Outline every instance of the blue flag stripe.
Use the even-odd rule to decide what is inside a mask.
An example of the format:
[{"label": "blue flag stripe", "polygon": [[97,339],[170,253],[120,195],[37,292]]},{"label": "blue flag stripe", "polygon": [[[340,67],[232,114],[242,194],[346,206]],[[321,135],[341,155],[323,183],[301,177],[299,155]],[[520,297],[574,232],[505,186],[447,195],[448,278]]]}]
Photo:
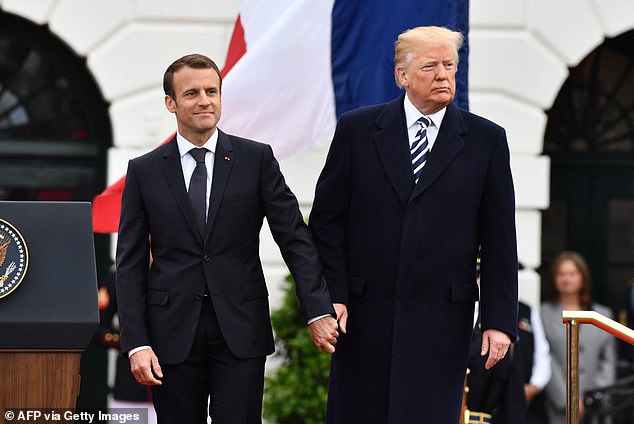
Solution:
[{"label": "blue flag stripe", "polygon": [[460,61],[456,78],[457,86],[455,104],[468,110],[468,16],[469,4],[468,0],[400,0],[396,2],[392,0],[336,0],[332,12],[332,32],[331,43],[332,77],[335,94],[335,101],[337,117],[344,112],[362,106],[386,102],[395,98],[402,92],[396,85],[394,79],[394,43],[400,33],[413,27],[431,25],[443,26],[462,32],[465,37],[465,44],[459,53]]}]

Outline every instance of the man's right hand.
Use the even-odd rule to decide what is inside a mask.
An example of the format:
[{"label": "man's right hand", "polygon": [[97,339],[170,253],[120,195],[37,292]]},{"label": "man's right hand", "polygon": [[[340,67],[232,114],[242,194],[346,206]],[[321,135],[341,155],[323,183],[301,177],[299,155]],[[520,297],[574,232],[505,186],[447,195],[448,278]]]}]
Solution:
[{"label": "man's right hand", "polygon": [[337,318],[337,322],[339,323],[339,328],[343,334],[346,334],[346,327],[348,316],[347,305],[340,303],[334,303],[333,306],[335,310]]},{"label": "man's right hand", "polygon": [[161,385],[162,383],[159,379],[163,377],[162,371],[157,357],[151,348],[147,348],[139,351],[130,356],[131,371],[135,378],[140,384],[152,386],[153,385]]}]

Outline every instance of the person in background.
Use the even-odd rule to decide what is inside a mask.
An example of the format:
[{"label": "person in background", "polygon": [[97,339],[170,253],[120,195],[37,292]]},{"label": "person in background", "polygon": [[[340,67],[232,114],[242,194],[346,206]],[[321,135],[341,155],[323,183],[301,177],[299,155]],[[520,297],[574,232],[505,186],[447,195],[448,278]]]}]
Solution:
[{"label": "person in background", "polygon": [[[507,355],[494,367],[490,369],[485,368],[486,358],[481,355],[480,348],[482,341],[482,334],[480,310],[480,302],[475,302],[474,325],[468,366],[467,381],[467,400],[468,418],[464,421],[468,424],[484,423],[501,424],[526,424],[527,403],[524,391],[524,377],[523,370],[526,362],[523,357],[525,350],[518,347],[523,343],[522,327],[518,326],[520,337],[518,343],[512,345]],[[477,282],[480,287],[480,259],[477,263]]]},{"label": "person in background", "polygon": [[548,422],[544,407],[543,390],[550,380],[552,373],[551,369],[550,348],[544,332],[542,321],[538,310],[521,301],[519,301],[518,333],[520,341],[517,346],[521,351],[525,396],[528,407],[527,412],[527,424],[544,424]]},{"label": "person in background", "polygon": [[97,267],[99,288],[98,295],[100,323],[88,345],[82,354],[80,366],[81,383],[79,395],[77,399],[76,406],[78,410],[106,411],[108,404],[108,395],[109,389],[107,380],[109,364],[108,361],[108,349],[101,343],[101,334],[104,328],[103,308],[102,295],[105,282],[109,277],[107,271],[105,277],[103,272],[100,267]]},{"label": "person in background", "polygon": [[[552,295],[540,308],[546,337],[550,345],[552,377],[545,389],[545,404],[550,424],[562,424],[565,420],[566,392],[566,341],[565,328],[561,320],[563,310],[593,310],[611,318],[611,311],[606,307],[593,302],[590,292],[591,277],[588,265],[581,255],[575,252],[563,252],[554,260],[551,270],[550,280],[552,285]],[[598,328],[589,325],[581,328],[579,338],[579,387],[581,396],[585,391],[612,384],[615,379],[616,357],[615,349],[616,345],[614,337]],[[583,416],[583,404],[580,395],[580,416]]]},{"label": "person in background", "polygon": [[137,382],[131,372],[129,359],[125,356],[120,354],[120,334],[118,324],[115,279],[115,267],[113,263],[99,290],[100,325],[99,334],[102,345],[116,350],[118,354],[116,358],[114,387],[112,389],[112,397],[109,407],[114,409],[125,408],[142,408],[148,410],[148,419],[147,424],[157,424],[156,414],[153,406],[150,388]]},{"label": "person in background", "polygon": [[[521,352],[525,395],[527,403],[527,424],[544,424],[548,423],[544,405],[543,389],[550,380],[552,373],[551,369],[550,348],[544,332],[544,328],[538,308],[534,308],[519,300],[518,317],[518,332],[520,341],[516,346]],[[519,269],[525,269],[520,262]]]}]

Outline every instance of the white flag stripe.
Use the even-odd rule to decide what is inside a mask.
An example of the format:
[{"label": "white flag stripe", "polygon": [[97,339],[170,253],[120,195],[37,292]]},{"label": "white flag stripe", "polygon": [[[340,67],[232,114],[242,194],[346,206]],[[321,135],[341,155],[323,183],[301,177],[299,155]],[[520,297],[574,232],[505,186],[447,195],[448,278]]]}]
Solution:
[{"label": "white flag stripe", "polygon": [[245,0],[241,9],[241,16],[247,44],[247,52],[227,75],[223,83],[223,110],[219,127],[226,132],[271,144],[278,158],[284,158],[305,150],[318,143],[331,141],[336,121],[330,57],[331,47],[331,14],[334,0],[269,0],[265,1]]}]

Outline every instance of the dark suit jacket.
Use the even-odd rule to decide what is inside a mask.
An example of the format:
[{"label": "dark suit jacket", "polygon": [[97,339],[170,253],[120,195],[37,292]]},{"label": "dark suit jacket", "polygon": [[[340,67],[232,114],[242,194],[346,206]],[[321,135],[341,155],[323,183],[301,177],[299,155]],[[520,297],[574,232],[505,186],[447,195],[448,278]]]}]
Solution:
[{"label": "dark suit jacket", "polygon": [[389,103],[357,109],[340,117],[327,160],[317,185],[314,204],[309,223],[319,251],[333,301],[347,303],[350,315],[347,335],[341,337],[333,357],[327,417],[330,423],[394,423],[413,422],[448,423],[458,421],[461,395],[471,339],[474,301],[478,299],[475,268],[478,249],[482,245],[482,327],[500,329],[515,339],[517,328],[517,265],[514,194],[509,162],[509,152],[504,130],[496,124],[451,105],[447,109],[436,140],[418,184],[414,184],[402,96]]},{"label": "dark suit jacket", "polygon": [[[274,346],[269,314],[268,293],[259,256],[259,235],[265,216],[287,264],[295,278],[303,316],[308,318],[333,312],[317,253],[294,196],[286,185],[270,146],[226,134],[219,130],[206,231],[202,236],[195,223],[183,176],[176,139],[145,155],[130,161],[123,196],[117,252],[117,284],[122,352],[143,345],[151,345],[162,363],[179,363],[185,359],[191,347],[201,309],[201,294],[208,289],[225,342],[237,358],[261,357],[273,353]],[[150,248],[153,256],[153,263],[148,273]]]}]

